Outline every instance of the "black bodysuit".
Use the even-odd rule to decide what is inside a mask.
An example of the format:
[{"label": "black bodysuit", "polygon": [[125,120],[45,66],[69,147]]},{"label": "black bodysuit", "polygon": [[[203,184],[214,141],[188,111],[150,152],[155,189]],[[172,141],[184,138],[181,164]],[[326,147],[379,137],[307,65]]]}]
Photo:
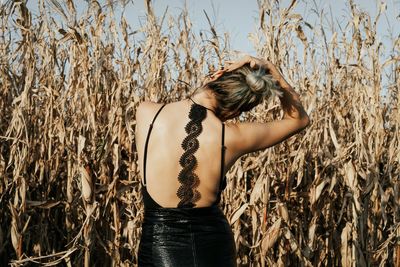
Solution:
[{"label": "black bodysuit", "polygon": [[226,185],[226,180],[223,175],[224,157],[224,124],[222,124],[221,170],[219,191],[216,201],[209,207],[196,207],[196,203],[201,197],[197,189],[200,182],[199,177],[193,172],[197,164],[197,160],[194,155],[199,147],[198,137],[202,131],[202,121],[206,118],[207,108],[193,101],[189,114],[190,120],[185,127],[187,135],[182,143],[183,153],[179,161],[182,168],[177,178],[181,184],[176,193],[180,200],[177,208],[165,208],[160,206],[149,194],[146,188],[146,171],[147,149],[153,125],[157,117],[166,104],[160,108],[153,119],[147,134],[144,151],[143,172],[144,185],[142,187],[142,192],[145,211],[138,256],[139,266],[188,266],[236,266],[236,254],[232,231],[224,215],[218,206],[220,195]]}]

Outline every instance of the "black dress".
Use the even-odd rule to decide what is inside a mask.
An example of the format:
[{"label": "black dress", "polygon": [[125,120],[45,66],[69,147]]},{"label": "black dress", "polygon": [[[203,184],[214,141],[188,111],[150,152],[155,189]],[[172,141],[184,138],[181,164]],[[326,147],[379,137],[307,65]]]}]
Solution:
[{"label": "black dress", "polygon": [[181,185],[177,192],[180,202],[176,208],[165,208],[160,206],[149,194],[146,188],[146,171],[147,149],[150,135],[154,121],[165,105],[159,109],[150,125],[146,140],[144,152],[144,173],[142,191],[144,206],[144,217],[138,255],[138,266],[155,266],[160,267],[164,266],[179,267],[210,267],[214,266],[223,267],[236,266],[236,251],[232,231],[227,219],[218,206],[220,195],[226,184],[226,180],[223,176],[224,156],[224,123],[222,127],[221,168],[220,187],[216,202],[209,207],[195,207],[195,202],[200,198],[200,194],[196,189],[200,181],[194,171],[197,161],[194,155],[199,146],[197,138],[202,130],[201,122],[206,118],[207,108],[195,103],[193,100],[189,115],[190,120],[185,127],[187,135],[182,144],[184,152],[179,161],[182,169],[178,176]]}]

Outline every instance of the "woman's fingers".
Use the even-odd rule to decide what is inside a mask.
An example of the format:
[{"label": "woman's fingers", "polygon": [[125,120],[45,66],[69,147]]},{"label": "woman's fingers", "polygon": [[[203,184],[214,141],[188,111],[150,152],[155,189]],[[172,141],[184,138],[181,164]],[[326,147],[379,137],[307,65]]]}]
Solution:
[{"label": "woman's fingers", "polygon": [[263,65],[261,61],[258,59],[248,55],[245,55],[237,61],[233,61],[229,60],[225,61],[225,71],[228,72],[235,70],[241,67],[246,64],[249,64],[252,69],[253,67],[253,69],[261,67]]},{"label": "woman's fingers", "polygon": [[225,71],[228,72],[232,71],[244,65],[244,63],[242,62],[234,62],[230,61],[226,66],[225,64]]},{"label": "woman's fingers", "polygon": [[233,64],[229,64],[231,65],[225,65],[225,71],[228,72],[233,70]]},{"label": "woman's fingers", "polygon": [[214,79],[215,78],[220,76],[226,71],[221,69],[215,72],[211,75],[210,74],[210,78]]}]

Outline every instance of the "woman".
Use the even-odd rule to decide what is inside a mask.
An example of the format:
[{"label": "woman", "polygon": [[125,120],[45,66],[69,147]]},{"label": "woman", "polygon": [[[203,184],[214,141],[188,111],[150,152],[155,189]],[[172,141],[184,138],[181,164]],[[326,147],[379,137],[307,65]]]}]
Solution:
[{"label": "woman", "polygon": [[[309,119],[299,99],[298,95],[285,80],[274,65],[269,62],[249,56],[245,56],[237,62],[227,62],[227,67],[218,71],[193,95],[187,99],[167,104],[144,102],[139,105],[136,115],[136,142],[143,183],[142,191],[145,211],[138,257],[140,266],[236,266],[236,252],[231,228],[225,217],[217,205],[219,201],[221,192],[225,186],[225,174],[238,158],[245,154],[273,146],[305,128],[309,123]],[[234,118],[258,105],[266,98],[275,95],[279,96],[284,114],[281,120],[262,123],[223,123],[227,120]]]}]

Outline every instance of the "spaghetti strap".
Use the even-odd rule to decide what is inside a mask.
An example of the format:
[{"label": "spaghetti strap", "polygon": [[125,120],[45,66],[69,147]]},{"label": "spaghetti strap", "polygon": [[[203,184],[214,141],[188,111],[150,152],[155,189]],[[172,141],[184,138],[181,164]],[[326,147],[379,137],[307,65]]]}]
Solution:
[{"label": "spaghetti strap", "polygon": [[166,103],[164,103],[157,112],[154,117],[149,127],[149,128],[146,139],[144,150],[144,154],[143,171],[143,176],[144,184],[142,185],[146,186],[146,172],[147,154],[148,144],[150,136],[153,126],[154,123],[157,117],[163,108],[165,107]]},{"label": "spaghetti strap", "polygon": [[226,124],[222,123],[222,138],[221,155],[221,165],[220,182],[220,190],[221,188],[223,183],[224,175],[223,176],[224,172],[225,154],[225,152],[226,148],[224,144],[225,134],[225,125]]}]

